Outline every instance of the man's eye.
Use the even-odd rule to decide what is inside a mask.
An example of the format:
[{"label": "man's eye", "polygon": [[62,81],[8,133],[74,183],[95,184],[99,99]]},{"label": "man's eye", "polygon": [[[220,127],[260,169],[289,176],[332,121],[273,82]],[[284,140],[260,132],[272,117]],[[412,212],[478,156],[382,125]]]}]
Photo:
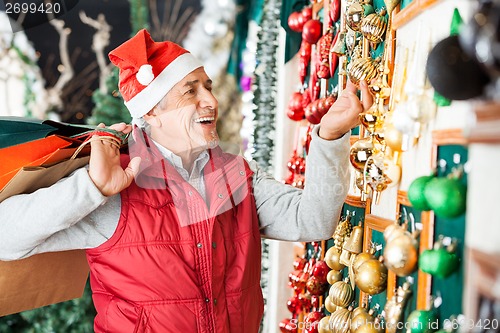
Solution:
[{"label": "man's eye", "polygon": [[189,94],[193,94],[195,92],[194,89],[191,89],[187,91],[183,94],[185,95]]}]

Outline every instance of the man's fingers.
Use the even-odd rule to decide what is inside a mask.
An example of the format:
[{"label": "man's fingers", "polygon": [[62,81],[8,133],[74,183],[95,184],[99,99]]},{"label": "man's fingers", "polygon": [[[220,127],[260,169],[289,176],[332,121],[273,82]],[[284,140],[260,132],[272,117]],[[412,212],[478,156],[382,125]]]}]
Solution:
[{"label": "man's fingers", "polygon": [[369,90],[368,83],[367,85],[366,81],[361,81],[360,84],[360,88],[362,95],[362,103],[365,110],[369,108],[373,103],[373,97]]},{"label": "man's fingers", "polygon": [[134,178],[138,173],[140,168],[141,158],[139,157],[134,157],[129,163],[127,167],[124,171],[127,176],[127,185],[128,187]]},{"label": "man's fingers", "polygon": [[349,80],[347,80],[347,82],[346,86],[344,90],[346,92],[352,92],[354,94],[356,93],[358,89],[357,88],[355,84],[354,84]]}]

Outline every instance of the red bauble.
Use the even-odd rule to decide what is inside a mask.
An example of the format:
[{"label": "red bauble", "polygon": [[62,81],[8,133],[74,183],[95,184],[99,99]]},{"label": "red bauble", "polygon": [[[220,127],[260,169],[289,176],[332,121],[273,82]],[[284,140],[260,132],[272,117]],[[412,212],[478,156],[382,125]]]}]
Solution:
[{"label": "red bauble", "polygon": [[332,23],[337,21],[340,17],[340,6],[341,8],[340,0],[331,0],[330,4],[330,8],[329,13],[330,19]]},{"label": "red bauble", "polygon": [[292,30],[296,32],[301,32],[302,30],[303,24],[303,20],[302,13],[300,12],[294,12],[290,14],[288,18],[288,25],[290,28]]},{"label": "red bauble", "polygon": [[297,121],[304,119],[305,113],[304,114],[303,98],[303,94],[299,92],[294,92],[296,93],[293,93],[289,101],[288,106],[287,116],[292,120]]},{"label": "red bauble", "polygon": [[319,116],[318,105],[318,100],[312,102],[309,106],[305,108],[305,116],[308,121],[312,124],[319,124],[321,119]]},{"label": "red bauble", "polygon": [[306,284],[307,291],[312,295],[314,295],[318,296],[323,295],[326,291],[328,287],[328,285],[326,282],[322,282],[319,278],[315,276],[311,276],[308,280]]},{"label": "red bauble", "polygon": [[320,320],[325,316],[322,312],[316,311],[312,312],[310,312],[305,318],[304,323],[305,321],[305,328],[304,332],[307,333],[318,333],[318,325]]},{"label": "red bauble", "polygon": [[309,6],[302,9],[301,14],[303,17],[304,22],[306,22],[312,19],[312,8],[313,7]]},{"label": "red bauble", "polygon": [[307,262],[308,261],[304,258],[297,257],[294,261],[293,266],[295,270],[303,270]]},{"label": "red bauble", "polygon": [[294,316],[300,312],[302,308],[297,294],[287,300],[287,307],[288,309],[293,315]]},{"label": "red bauble", "polygon": [[306,41],[311,44],[316,44],[322,34],[322,25],[321,21],[317,20],[308,20],[304,25],[302,31],[302,39]]},{"label": "red bauble", "polygon": [[311,306],[311,300],[306,294],[302,293],[301,292],[298,296],[299,302],[301,306],[302,309],[306,311],[310,311],[309,310]]},{"label": "red bauble", "polygon": [[303,189],[305,184],[305,178],[304,176],[300,174],[296,174],[294,178],[294,180],[292,184],[290,184],[294,187],[301,189]]},{"label": "red bauble", "polygon": [[318,260],[314,266],[312,274],[314,277],[318,278],[319,281],[324,284],[327,283],[327,275],[330,270],[330,269],[327,265],[324,260]]}]

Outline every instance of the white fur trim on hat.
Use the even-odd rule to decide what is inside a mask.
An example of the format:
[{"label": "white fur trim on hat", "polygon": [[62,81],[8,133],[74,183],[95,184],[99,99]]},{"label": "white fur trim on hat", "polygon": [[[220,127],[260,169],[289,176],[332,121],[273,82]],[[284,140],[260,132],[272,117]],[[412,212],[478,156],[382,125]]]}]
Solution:
[{"label": "white fur trim on hat", "polygon": [[125,104],[133,118],[140,118],[146,114],[170,91],[172,87],[183,79],[187,75],[194,70],[204,65],[190,53],[184,53],[171,62],[162,72],[141,91],[137,94]]},{"label": "white fur trim on hat", "polygon": [[138,72],[136,74],[137,81],[141,84],[145,86],[149,85],[153,80],[154,79],[154,75],[152,70],[152,66],[148,64],[145,64],[140,67]]}]

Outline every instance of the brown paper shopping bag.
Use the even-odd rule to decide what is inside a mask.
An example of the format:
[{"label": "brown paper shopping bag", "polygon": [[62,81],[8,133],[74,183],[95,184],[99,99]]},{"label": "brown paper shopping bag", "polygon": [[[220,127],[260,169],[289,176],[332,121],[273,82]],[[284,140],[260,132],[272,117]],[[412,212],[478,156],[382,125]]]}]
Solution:
[{"label": "brown paper shopping bag", "polygon": [[[13,261],[0,261],[0,316],[19,312],[80,297],[82,296],[89,270],[84,250],[69,251],[39,254],[25,259]],[[89,156],[73,159],[69,159],[48,167],[23,167],[0,192],[0,202],[13,195],[24,193],[30,193],[42,187],[48,187],[77,169],[88,163]]]}]

